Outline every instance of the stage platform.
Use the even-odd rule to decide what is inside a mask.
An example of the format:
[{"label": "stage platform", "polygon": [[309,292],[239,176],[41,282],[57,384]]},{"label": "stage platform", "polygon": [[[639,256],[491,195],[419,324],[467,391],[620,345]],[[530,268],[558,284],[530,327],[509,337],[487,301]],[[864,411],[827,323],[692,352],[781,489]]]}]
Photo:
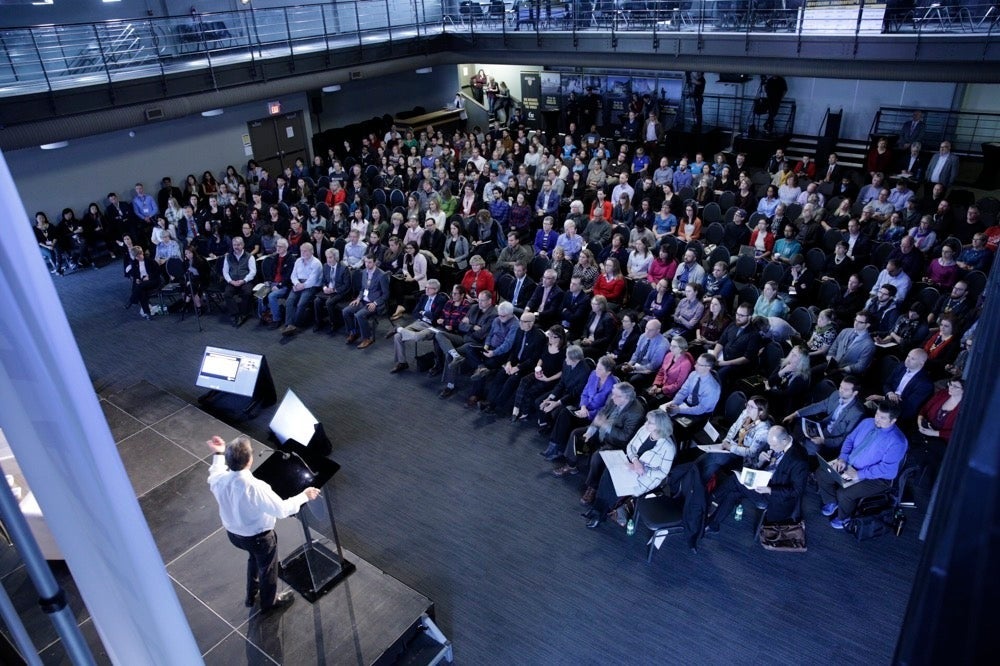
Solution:
[{"label": "stage platform", "polygon": [[[217,506],[207,484],[210,454],[204,442],[215,433],[227,440],[239,434],[235,429],[145,381],[101,398],[101,404],[124,464],[206,664],[392,664],[406,658],[406,663],[433,663],[433,659],[411,662],[404,654],[407,644],[418,648],[427,633],[423,625],[425,617],[434,618],[432,601],[345,548],[345,556],[357,569],[312,605],[297,594],[295,603],[286,612],[263,618],[257,608],[244,608],[246,555],[232,546],[220,524]],[[0,577],[46,665],[70,663],[53,627],[38,607],[37,596],[16,553],[8,547],[0,554]],[[64,588],[82,632],[98,663],[111,663],[67,568],[61,562],[52,564],[57,579]],[[284,558],[303,543],[300,521],[290,518],[277,522],[279,557]],[[330,522],[323,502],[307,504],[310,522],[323,535]],[[255,466],[264,461],[272,449],[254,440]],[[337,504],[334,479],[328,488]]]}]

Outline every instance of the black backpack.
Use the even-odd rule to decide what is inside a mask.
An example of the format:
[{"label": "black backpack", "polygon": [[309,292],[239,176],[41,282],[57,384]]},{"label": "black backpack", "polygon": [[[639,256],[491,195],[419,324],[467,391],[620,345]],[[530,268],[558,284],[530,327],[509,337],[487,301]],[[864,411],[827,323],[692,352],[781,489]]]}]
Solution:
[{"label": "black backpack", "polygon": [[895,497],[889,491],[861,499],[851,518],[847,521],[846,530],[855,536],[859,542],[881,536],[887,533],[895,531],[897,520],[897,505]]}]

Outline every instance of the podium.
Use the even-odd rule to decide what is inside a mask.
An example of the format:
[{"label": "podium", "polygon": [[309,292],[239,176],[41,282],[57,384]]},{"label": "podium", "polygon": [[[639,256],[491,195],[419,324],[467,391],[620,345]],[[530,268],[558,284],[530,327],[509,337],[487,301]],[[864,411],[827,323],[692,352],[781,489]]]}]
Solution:
[{"label": "podium", "polygon": [[[269,425],[271,440],[277,444],[277,450],[252,473],[265,482],[283,499],[295,496],[311,485],[322,490],[340,468],[339,464],[327,457],[333,448],[322,425],[292,390],[288,389]],[[304,543],[282,561],[279,577],[312,603],[355,570],[355,565],[345,559],[336,528],[332,504],[328,492],[322,492],[330,521],[333,551],[324,543],[313,538],[313,532],[309,524],[309,504],[303,506],[297,514],[303,529]]]},{"label": "podium", "polygon": [[315,457],[307,460],[295,451],[275,451],[252,474],[269,484],[276,494],[285,499],[296,495],[309,486],[320,488],[329,515],[333,541],[333,548],[314,538],[309,522],[309,505],[304,505],[297,515],[303,530],[304,542],[282,561],[279,577],[309,601],[314,602],[355,570],[355,565],[345,559],[337,532],[331,499],[324,487],[339,469],[339,464],[324,457]]}]

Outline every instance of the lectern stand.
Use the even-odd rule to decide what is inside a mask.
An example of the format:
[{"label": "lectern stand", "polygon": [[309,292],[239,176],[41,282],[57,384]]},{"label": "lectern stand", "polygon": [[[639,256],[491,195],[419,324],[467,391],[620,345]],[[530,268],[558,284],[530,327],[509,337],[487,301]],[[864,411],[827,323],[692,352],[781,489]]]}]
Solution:
[{"label": "lectern stand", "polygon": [[315,539],[309,525],[308,505],[302,507],[297,516],[303,528],[304,542],[282,561],[279,577],[312,603],[335,586],[355,569],[354,565],[345,559],[336,528],[330,494],[324,489],[327,483],[339,469],[339,464],[325,457],[313,458],[307,461],[299,453],[276,451],[253,472],[254,476],[268,483],[283,500],[298,494],[310,486],[320,488],[327,507],[333,539],[333,550],[320,540]]}]

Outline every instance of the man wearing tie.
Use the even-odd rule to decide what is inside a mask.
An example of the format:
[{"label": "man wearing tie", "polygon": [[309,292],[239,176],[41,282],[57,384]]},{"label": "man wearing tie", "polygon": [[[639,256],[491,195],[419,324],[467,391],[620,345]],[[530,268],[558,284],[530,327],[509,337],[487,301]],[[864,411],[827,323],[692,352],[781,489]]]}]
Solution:
[{"label": "man wearing tie", "polygon": [[839,332],[827,354],[828,369],[827,374],[835,372],[857,374],[864,373],[870,365],[874,357],[875,349],[874,342],[869,333],[871,315],[866,311],[862,310],[856,314],[852,328],[846,328]]},{"label": "man wearing tie", "polygon": [[514,281],[506,283],[510,285],[510,292],[501,294],[505,299],[510,301],[514,308],[515,314],[519,314],[523,312],[530,298],[534,292],[536,286],[533,280],[526,275],[526,269],[525,264],[518,262],[513,265],[514,277]]},{"label": "man wearing tie", "polygon": [[314,330],[318,332],[322,330],[324,326],[322,315],[323,310],[327,312],[332,333],[344,324],[339,304],[350,298],[352,291],[350,272],[346,267],[340,264],[340,252],[335,248],[328,248],[325,252],[326,263],[323,267],[322,280],[322,287],[313,303],[316,325]]},{"label": "man wearing tie", "polygon": [[542,284],[536,286],[534,291],[525,308],[525,312],[535,312],[539,326],[546,329],[550,326],[559,322],[559,316],[564,295],[562,291],[556,284],[556,274],[554,270],[548,269],[543,273]]},{"label": "man wearing tie", "polygon": [[843,488],[835,480],[823,475],[818,478],[819,491],[823,502],[822,510],[823,516],[833,516],[830,525],[835,529],[843,529],[845,521],[850,518],[861,499],[881,493],[889,489],[898,472],[900,463],[907,452],[908,444],[907,439],[896,425],[899,414],[898,406],[886,402],[880,405],[874,417],[863,421],[846,437],[839,456],[830,463],[832,467],[851,483]]},{"label": "man wearing tie", "polygon": [[355,278],[357,297],[343,309],[342,314],[348,329],[347,345],[352,344],[360,340],[357,349],[365,349],[374,343],[371,321],[370,320],[379,314],[385,314],[387,301],[389,294],[389,282],[388,275],[376,267],[374,258],[371,254],[364,256],[363,269],[355,272]]},{"label": "man wearing tie", "polygon": [[629,361],[622,365],[620,369],[620,374],[627,377],[627,381],[634,386],[637,390],[644,389],[651,385],[656,374],[659,369],[668,350],[668,343],[666,339],[661,333],[661,322],[656,319],[651,319],[646,324],[644,332],[637,344],[636,350]]},{"label": "man wearing tie", "polygon": [[705,353],[698,357],[693,370],[672,400],[659,407],[673,417],[675,441],[680,445],[691,438],[692,434],[703,428],[713,412],[721,395],[721,386],[712,374],[717,362],[715,356],[710,353]]},{"label": "man wearing tie", "polygon": [[552,189],[552,183],[546,179],[542,184],[542,188],[537,197],[535,207],[536,216],[541,219],[549,215],[555,216],[558,209],[559,197]]},{"label": "man wearing tie", "polygon": [[447,300],[446,296],[440,292],[440,282],[434,278],[426,281],[425,293],[418,301],[412,313],[414,322],[406,327],[398,327],[394,333],[390,331],[390,336],[394,339],[395,364],[390,373],[396,374],[408,369],[409,365],[406,361],[404,343],[411,341],[417,342],[433,337],[435,332],[431,329],[434,323],[438,319]]},{"label": "man wearing tie", "polygon": [[909,148],[914,144],[918,145],[922,139],[926,126],[923,120],[923,115],[922,111],[917,110],[913,112],[912,119],[903,124],[900,132],[899,147],[905,150]]},{"label": "man wearing tie", "polygon": [[838,157],[836,153],[831,153],[828,159],[828,166],[824,177],[824,181],[834,183],[838,183],[841,179],[842,169],[838,163]]}]

